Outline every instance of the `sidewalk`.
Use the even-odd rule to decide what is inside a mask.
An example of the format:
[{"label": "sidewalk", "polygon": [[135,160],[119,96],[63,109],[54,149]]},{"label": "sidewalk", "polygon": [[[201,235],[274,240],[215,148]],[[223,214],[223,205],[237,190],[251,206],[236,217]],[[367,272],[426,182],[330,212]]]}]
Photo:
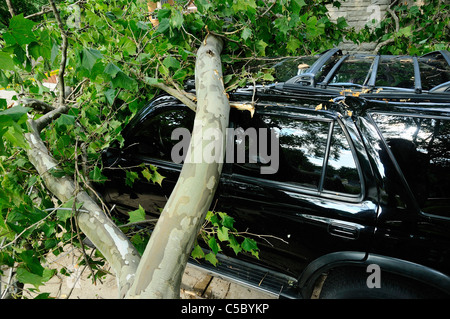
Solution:
[{"label": "sidewalk", "polygon": [[[48,260],[49,263],[47,267],[58,270],[57,274],[44,286],[40,287],[39,292],[30,290],[34,286],[26,285],[24,296],[27,298],[34,298],[39,294],[44,292],[49,293],[51,298],[62,299],[114,299],[118,298],[118,291],[115,277],[112,273],[107,275],[95,284],[92,281],[90,271],[87,267],[78,265],[78,262],[82,260],[82,254],[80,250],[69,245],[64,248],[64,252],[57,256],[51,256]],[[188,265],[183,276],[180,295],[181,299],[273,299],[277,298],[276,296],[223,280],[217,277],[213,277],[195,267]],[[64,268],[70,275],[68,276],[64,275],[59,272]],[[112,270],[107,266],[103,269],[108,273]]]}]

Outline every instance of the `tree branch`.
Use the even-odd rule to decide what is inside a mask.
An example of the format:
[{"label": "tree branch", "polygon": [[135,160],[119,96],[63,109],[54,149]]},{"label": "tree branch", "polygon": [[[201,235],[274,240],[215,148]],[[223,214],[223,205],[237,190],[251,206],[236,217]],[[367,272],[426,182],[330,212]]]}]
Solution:
[{"label": "tree branch", "polygon": [[[374,48],[374,53],[377,54],[382,47],[386,45],[395,41],[395,36],[393,37],[388,39],[382,42],[378,43],[375,49]],[[387,10],[394,20],[395,24],[395,33],[398,33],[399,31],[399,20],[395,13],[394,12],[389,6],[386,10]]]},{"label": "tree branch", "polygon": [[162,90],[178,99],[188,107],[195,112],[197,107],[195,101],[194,103],[195,97],[193,95],[183,91],[180,91],[166,85],[166,84],[159,82],[150,82],[147,77],[145,80],[147,84],[151,86]]},{"label": "tree branch", "polygon": [[11,0],[6,0],[6,1],[8,8],[9,11],[12,17],[14,17],[16,14],[13,6],[12,5]]},{"label": "tree branch", "polygon": [[[51,174],[52,169],[58,169],[58,164],[48,151],[41,138],[35,120],[29,120],[28,123],[29,132],[25,134],[25,139],[30,147],[27,150],[27,156],[43,180],[47,189],[63,203],[73,199],[78,203],[84,204],[77,212],[76,219],[77,224],[82,232],[86,235],[111,265],[115,272],[118,280],[120,297],[123,297],[133,282],[135,273],[140,260],[139,254],[127,237],[115,224],[112,220],[107,217],[103,211],[93,199],[84,191],[79,188],[74,180],[67,176],[60,177],[56,177]],[[77,194],[77,188],[80,190]]]},{"label": "tree branch", "polygon": [[62,47],[61,45],[62,56],[58,77],[59,101],[61,107],[65,103],[65,87],[64,76],[66,65],[67,56],[68,42],[67,34],[66,32],[59,13],[54,0],[49,0],[51,7],[57,21],[58,27],[60,30],[62,38]]},{"label": "tree branch", "polygon": [[49,112],[55,109],[53,106],[43,101],[31,98],[21,98],[19,103],[26,107],[30,107],[36,111],[39,112],[44,113],[44,114]]}]

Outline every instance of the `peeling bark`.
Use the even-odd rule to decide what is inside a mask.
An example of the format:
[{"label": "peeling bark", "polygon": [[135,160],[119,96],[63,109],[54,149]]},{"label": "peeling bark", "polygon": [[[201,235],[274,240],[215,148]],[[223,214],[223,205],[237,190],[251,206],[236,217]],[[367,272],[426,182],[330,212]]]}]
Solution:
[{"label": "peeling bark", "polygon": [[[221,173],[223,160],[208,163],[204,161],[196,162],[195,157],[198,152],[202,153],[210,141],[202,139],[201,133],[210,130],[216,130],[223,133],[228,125],[229,115],[229,102],[225,92],[222,80],[222,69],[220,55],[223,44],[219,37],[209,35],[198,50],[195,71],[197,103],[195,122],[202,125],[194,125],[193,133],[190,146],[190,161],[188,156],[183,167],[176,185],[161,215],[143,255],[136,274],[136,278],[127,296],[131,298],[179,298],[181,279],[200,227],[211,204]],[[221,154],[223,157],[225,146],[225,134],[222,134],[221,147]]]}]

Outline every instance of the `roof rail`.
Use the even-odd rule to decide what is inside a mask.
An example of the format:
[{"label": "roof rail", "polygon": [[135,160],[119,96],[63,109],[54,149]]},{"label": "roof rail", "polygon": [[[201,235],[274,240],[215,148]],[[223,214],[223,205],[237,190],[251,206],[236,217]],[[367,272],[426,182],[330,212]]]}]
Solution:
[{"label": "roof rail", "polygon": [[419,66],[418,59],[415,55],[413,58],[414,73],[415,87],[415,93],[420,94],[422,93],[422,88],[420,71]]},{"label": "roof rail", "polygon": [[431,93],[439,93],[450,92],[450,81],[449,81],[447,82],[446,82],[434,87],[430,90],[428,91]]},{"label": "roof rail", "polygon": [[374,60],[371,66],[370,70],[366,79],[363,85],[363,87],[368,87],[371,89],[373,89],[375,87],[377,75],[379,64],[381,57],[380,55],[377,55]]},{"label": "roof rail", "polygon": [[350,55],[344,55],[333,67],[322,82],[317,84],[323,88],[326,88],[328,84],[334,76],[334,75],[341,65],[349,56]]},{"label": "roof rail", "polygon": [[315,77],[322,67],[335,55],[341,55],[342,51],[338,48],[334,48],[323,52],[318,60],[309,68],[307,73],[300,74],[292,78],[285,82],[285,84],[294,84],[300,82],[306,82],[305,86],[306,85],[315,87],[316,83],[315,82]]}]

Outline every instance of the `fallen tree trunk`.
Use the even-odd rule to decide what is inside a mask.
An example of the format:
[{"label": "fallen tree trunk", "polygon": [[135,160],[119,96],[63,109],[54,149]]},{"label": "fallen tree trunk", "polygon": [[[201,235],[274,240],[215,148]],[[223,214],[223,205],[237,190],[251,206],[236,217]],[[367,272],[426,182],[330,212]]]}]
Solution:
[{"label": "fallen tree trunk", "polygon": [[[221,173],[225,146],[225,132],[229,119],[229,102],[225,92],[222,80],[222,70],[220,56],[223,44],[219,37],[208,35],[198,51],[195,72],[197,103],[195,122],[188,154],[176,185],[161,215],[144,253],[137,271],[134,283],[127,296],[131,298],[179,298],[181,279],[196,238],[214,196]],[[210,136],[206,136],[208,131],[221,139],[216,141],[215,154],[216,161],[205,161],[204,155],[211,143]]]}]

